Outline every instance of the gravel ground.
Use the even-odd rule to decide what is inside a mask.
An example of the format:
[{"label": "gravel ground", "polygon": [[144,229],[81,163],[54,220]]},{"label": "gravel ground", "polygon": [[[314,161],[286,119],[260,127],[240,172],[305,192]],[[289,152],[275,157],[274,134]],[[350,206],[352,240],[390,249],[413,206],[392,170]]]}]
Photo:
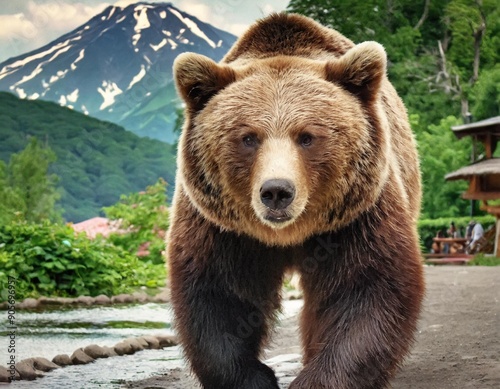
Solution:
[{"label": "gravel ground", "polygon": [[[426,267],[427,294],[416,343],[412,353],[401,370],[392,383],[394,389],[500,389],[500,268],[443,266],[443,267]],[[277,373],[282,388],[286,388],[300,369],[300,349],[296,317],[282,322],[276,333],[273,343],[266,353],[267,363],[273,367]],[[194,389],[199,387],[186,369],[176,369],[167,374],[156,376],[149,379],[127,383],[124,387],[139,389],[166,388],[185,389]]]}]

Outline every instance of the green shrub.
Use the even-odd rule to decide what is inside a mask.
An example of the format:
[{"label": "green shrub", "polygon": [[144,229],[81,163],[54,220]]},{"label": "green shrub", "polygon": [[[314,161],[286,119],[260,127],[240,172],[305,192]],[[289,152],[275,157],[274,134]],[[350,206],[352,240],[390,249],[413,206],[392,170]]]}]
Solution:
[{"label": "green shrub", "polygon": [[486,256],[483,254],[478,254],[472,260],[468,262],[468,265],[475,266],[500,266],[500,258],[492,256]]},{"label": "green shrub", "polygon": [[[0,286],[0,291],[6,291],[7,276],[16,277],[17,301],[27,297],[50,296],[73,297],[80,295],[96,296],[100,294],[113,295],[131,291],[143,285],[154,287],[163,285],[166,276],[164,265],[148,265],[139,260],[135,255],[100,238],[89,240],[84,233],[76,234],[71,227],[47,222],[40,224],[16,223],[0,226]],[[5,301],[5,293],[0,296],[0,301]]]},{"label": "green shrub", "polygon": [[461,231],[464,237],[466,227],[472,218],[481,224],[485,230],[495,224],[495,218],[490,215],[486,216],[470,217],[455,217],[432,219],[423,219],[418,222],[418,228],[421,242],[425,251],[429,251],[432,244],[432,240],[440,229],[445,233],[449,227],[451,222],[453,221],[458,229]]}]

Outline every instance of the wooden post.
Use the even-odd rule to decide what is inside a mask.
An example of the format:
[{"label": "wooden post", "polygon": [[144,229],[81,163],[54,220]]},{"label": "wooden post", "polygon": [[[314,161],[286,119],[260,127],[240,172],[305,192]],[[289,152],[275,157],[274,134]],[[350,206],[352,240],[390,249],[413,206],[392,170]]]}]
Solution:
[{"label": "wooden post", "polygon": [[496,220],[495,229],[496,227],[495,236],[495,242],[494,253],[495,257],[500,257],[500,219],[497,214],[496,216]]}]

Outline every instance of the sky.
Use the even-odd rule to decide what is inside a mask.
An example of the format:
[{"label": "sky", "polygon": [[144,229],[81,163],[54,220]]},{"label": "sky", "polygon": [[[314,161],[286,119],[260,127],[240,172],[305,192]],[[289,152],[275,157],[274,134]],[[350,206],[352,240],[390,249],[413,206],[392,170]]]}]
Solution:
[{"label": "sky", "polygon": [[[81,25],[110,5],[125,6],[138,1],[135,0],[0,0],[0,62],[38,48],[46,44]],[[172,4],[183,11],[188,13],[223,30],[239,35],[254,21],[273,12],[285,10],[289,0],[169,0]],[[165,2],[166,1],[147,0],[151,3]]]}]

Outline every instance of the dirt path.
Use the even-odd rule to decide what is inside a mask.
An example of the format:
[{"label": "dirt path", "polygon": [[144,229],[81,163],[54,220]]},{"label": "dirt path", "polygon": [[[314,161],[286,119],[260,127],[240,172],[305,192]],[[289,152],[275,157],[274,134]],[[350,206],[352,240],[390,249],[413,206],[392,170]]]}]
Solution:
[{"label": "dirt path", "polygon": [[[427,279],[427,295],[416,344],[412,354],[392,384],[394,389],[500,389],[500,267],[491,268],[483,267],[430,267],[426,269]],[[285,389],[299,369],[298,364],[299,359],[292,355],[300,352],[296,318],[283,322],[276,335],[272,349],[267,353],[266,358],[281,357],[292,354],[287,361],[272,365]],[[193,389],[198,387],[186,371],[182,370],[165,375],[142,381],[127,383],[126,388],[150,389],[157,388]]]}]

